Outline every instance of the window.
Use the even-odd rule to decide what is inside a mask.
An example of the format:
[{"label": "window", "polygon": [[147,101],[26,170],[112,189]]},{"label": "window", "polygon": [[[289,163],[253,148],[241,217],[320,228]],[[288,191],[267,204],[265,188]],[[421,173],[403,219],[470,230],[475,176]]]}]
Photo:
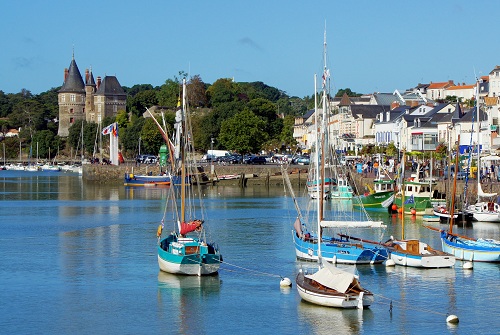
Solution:
[{"label": "window", "polygon": [[76,102],[76,95],[75,94],[71,94],[70,97],[70,101],[72,102]]},{"label": "window", "polygon": [[74,119],[72,116],[70,119],[70,124],[73,124],[74,123]]},{"label": "window", "polygon": [[67,95],[63,94],[61,96],[61,102],[65,102],[65,98],[66,96]]},{"label": "window", "polygon": [[72,107],[69,111],[70,114],[73,114],[74,113],[74,109]]}]

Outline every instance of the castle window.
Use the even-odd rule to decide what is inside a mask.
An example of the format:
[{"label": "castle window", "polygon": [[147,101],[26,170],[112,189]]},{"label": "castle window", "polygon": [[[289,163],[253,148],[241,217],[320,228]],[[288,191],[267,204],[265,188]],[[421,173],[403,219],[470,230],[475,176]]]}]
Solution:
[{"label": "castle window", "polygon": [[76,102],[76,95],[75,94],[71,94],[70,97],[70,101],[72,102]]},{"label": "castle window", "polygon": [[74,123],[74,119],[72,116],[70,119],[70,124],[73,124]]},{"label": "castle window", "polygon": [[63,93],[61,96],[61,102],[65,102],[65,97],[66,97]]},{"label": "castle window", "polygon": [[69,113],[72,113],[70,114],[74,113],[74,109],[72,107],[69,111]]}]

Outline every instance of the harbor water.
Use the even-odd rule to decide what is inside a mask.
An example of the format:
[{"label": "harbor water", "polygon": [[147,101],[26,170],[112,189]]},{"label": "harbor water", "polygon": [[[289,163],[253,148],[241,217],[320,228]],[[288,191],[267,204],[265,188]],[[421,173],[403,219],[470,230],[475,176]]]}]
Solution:
[{"label": "harbor water", "polygon": [[[474,263],[474,270],[465,270],[459,260],[452,269],[420,269],[380,265],[338,266],[357,272],[363,286],[375,293],[375,303],[366,310],[342,310],[317,306],[301,301],[293,281],[300,268],[314,269],[314,264],[296,261],[291,229],[297,213],[292,200],[282,187],[265,187],[207,186],[201,190],[207,213],[206,224],[210,239],[218,244],[224,260],[218,275],[200,278],[169,275],[158,270],[156,247],[156,230],[162,219],[168,187],[127,188],[121,185],[102,185],[85,182],[77,175],[55,172],[0,171],[0,287],[0,330],[2,334],[345,334],[378,334],[388,332],[398,334],[497,334],[500,327],[500,313],[497,307],[500,299],[500,264]],[[405,236],[419,238],[440,249],[439,233],[423,227],[421,219],[408,216],[405,222]],[[470,226],[455,226],[454,232],[468,236],[500,239],[500,223],[475,223]],[[402,236],[400,218],[382,211],[371,214],[373,219],[382,220],[387,224],[383,239]],[[280,288],[281,276],[292,279],[293,288]],[[446,323],[446,316],[454,314],[461,320],[455,325]],[[436,228],[447,228],[439,223],[429,223]]]}]

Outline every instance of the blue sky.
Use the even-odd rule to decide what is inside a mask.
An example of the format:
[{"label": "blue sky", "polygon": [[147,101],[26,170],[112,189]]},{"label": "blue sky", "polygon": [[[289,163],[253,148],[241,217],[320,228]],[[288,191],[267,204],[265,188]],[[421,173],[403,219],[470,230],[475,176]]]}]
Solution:
[{"label": "blue sky", "polygon": [[499,23],[500,1],[491,0],[377,1],[318,0],[304,1],[289,0],[133,1],[58,1],[16,1],[0,0],[1,51],[0,56],[0,89],[6,93],[17,93],[24,88],[36,94],[62,85],[64,69],[69,66],[74,48],[75,59],[82,73],[91,66],[94,76],[115,75],[124,87],[139,84],[161,85],[182,70],[192,75],[200,75],[204,82],[211,83],[220,78],[233,78],[238,82],[260,81],[284,91],[289,95],[303,97],[314,92],[313,75],[322,73],[323,33],[326,25],[328,52],[327,62],[332,76],[332,92],[345,87],[359,93],[403,91],[420,83],[448,81],[473,83],[475,76],[486,75],[500,62]]}]

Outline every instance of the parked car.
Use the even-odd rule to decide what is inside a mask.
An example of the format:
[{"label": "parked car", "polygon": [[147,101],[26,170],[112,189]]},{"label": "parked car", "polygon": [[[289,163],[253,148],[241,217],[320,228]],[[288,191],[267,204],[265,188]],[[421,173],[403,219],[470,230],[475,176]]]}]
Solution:
[{"label": "parked car", "polygon": [[309,165],[310,163],[310,157],[308,156],[300,156],[295,160],[296,164],[303,165]]},{"label": "parked car", "polygon": [[246,158],[244,162],[246,164],[266,164],[266,160],[265,156],[250,156]]}]

